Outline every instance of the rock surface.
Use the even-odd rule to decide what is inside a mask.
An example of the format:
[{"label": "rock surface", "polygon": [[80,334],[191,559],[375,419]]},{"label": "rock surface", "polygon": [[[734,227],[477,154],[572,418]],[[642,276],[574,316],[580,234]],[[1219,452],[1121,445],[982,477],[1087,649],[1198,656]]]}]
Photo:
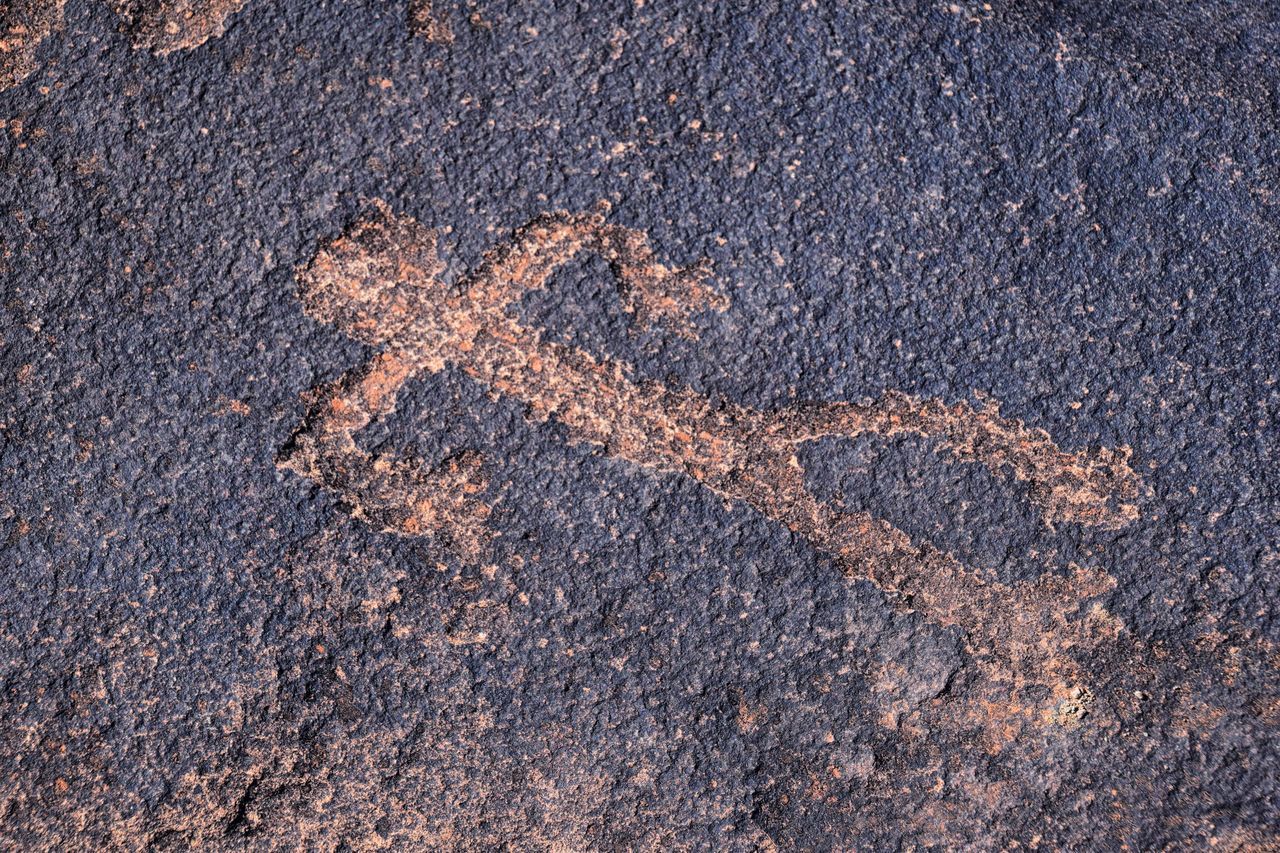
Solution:
[{"label": "rock surface", "polygon": [[198,47],[209,39],[223,34],[229,17],[244,5],[245,0],[107,0],[121,18],[124,28],[132,34],[134,46],[147,47],[161,55],[177,50]]},{"label": "rock surface", "polygon": [[535,3],[495,0],[0,0],[0,680],[0,845],[17,850],[486,850],[1275,849],[1280,843],[1280,329],[1280,18],[1270,2],[1153,3]]},{"label": "rock surface", "polygon": [[26,78],[35,66],[36,52],[41,42],[61,25],[66,0],[11,0],[0,5],[0,92]]}]

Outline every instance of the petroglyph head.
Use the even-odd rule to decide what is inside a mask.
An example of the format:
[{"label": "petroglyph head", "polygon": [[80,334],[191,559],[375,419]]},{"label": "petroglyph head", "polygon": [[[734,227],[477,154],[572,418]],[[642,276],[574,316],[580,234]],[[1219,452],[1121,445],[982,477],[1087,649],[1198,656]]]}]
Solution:
[{"label": "petroglyph head", "polygon": [[383,345],[397,339],[406,328],[424,315],[424,307],[443,299],[446,291],[439,277],[443,267],[436,254],[437,234],[408,217],[397,217],[384,202],[374,201],[371,209],[339,237],[327,245],[298,273],[299,295],[307,315],[321,322],[335,325],[352,337],[369,344]]}]

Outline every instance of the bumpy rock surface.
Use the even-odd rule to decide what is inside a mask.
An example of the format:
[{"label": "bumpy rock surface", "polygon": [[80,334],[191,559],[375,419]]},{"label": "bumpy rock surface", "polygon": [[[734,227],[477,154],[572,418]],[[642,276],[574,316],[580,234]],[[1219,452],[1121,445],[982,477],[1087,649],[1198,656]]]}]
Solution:
[{"label": "bumpy rock surface", "polygon": [[1277,849],[1280,804],[1280,19],[1270,3],[537,3],[497,0],[0,0],[0,847],[27,850],[484,850]]}]

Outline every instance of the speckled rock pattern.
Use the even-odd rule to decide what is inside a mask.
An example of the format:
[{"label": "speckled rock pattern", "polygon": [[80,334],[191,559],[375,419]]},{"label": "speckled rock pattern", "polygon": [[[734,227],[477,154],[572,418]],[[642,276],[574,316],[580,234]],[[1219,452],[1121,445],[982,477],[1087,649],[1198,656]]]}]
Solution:
[{"label": "speckled rock pattern", "polygon": [[1280,836],[1280,13],[1271,2],[521,2],[510,0],[0,0],[0,847],[18,850],[1277,850]]}]

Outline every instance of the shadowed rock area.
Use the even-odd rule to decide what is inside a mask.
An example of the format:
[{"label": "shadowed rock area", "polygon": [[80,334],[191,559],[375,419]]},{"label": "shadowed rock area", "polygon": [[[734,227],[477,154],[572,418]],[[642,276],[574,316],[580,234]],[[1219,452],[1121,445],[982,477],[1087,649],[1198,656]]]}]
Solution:
[{"label": "shadowed rock area", "polygon": [[1280,17],[1269,3],[535,3],[498,0],[52,0],[0,2],[0,802],[0,847],[21,850],[1275,850],[1280,843],[1280,477]]}]

